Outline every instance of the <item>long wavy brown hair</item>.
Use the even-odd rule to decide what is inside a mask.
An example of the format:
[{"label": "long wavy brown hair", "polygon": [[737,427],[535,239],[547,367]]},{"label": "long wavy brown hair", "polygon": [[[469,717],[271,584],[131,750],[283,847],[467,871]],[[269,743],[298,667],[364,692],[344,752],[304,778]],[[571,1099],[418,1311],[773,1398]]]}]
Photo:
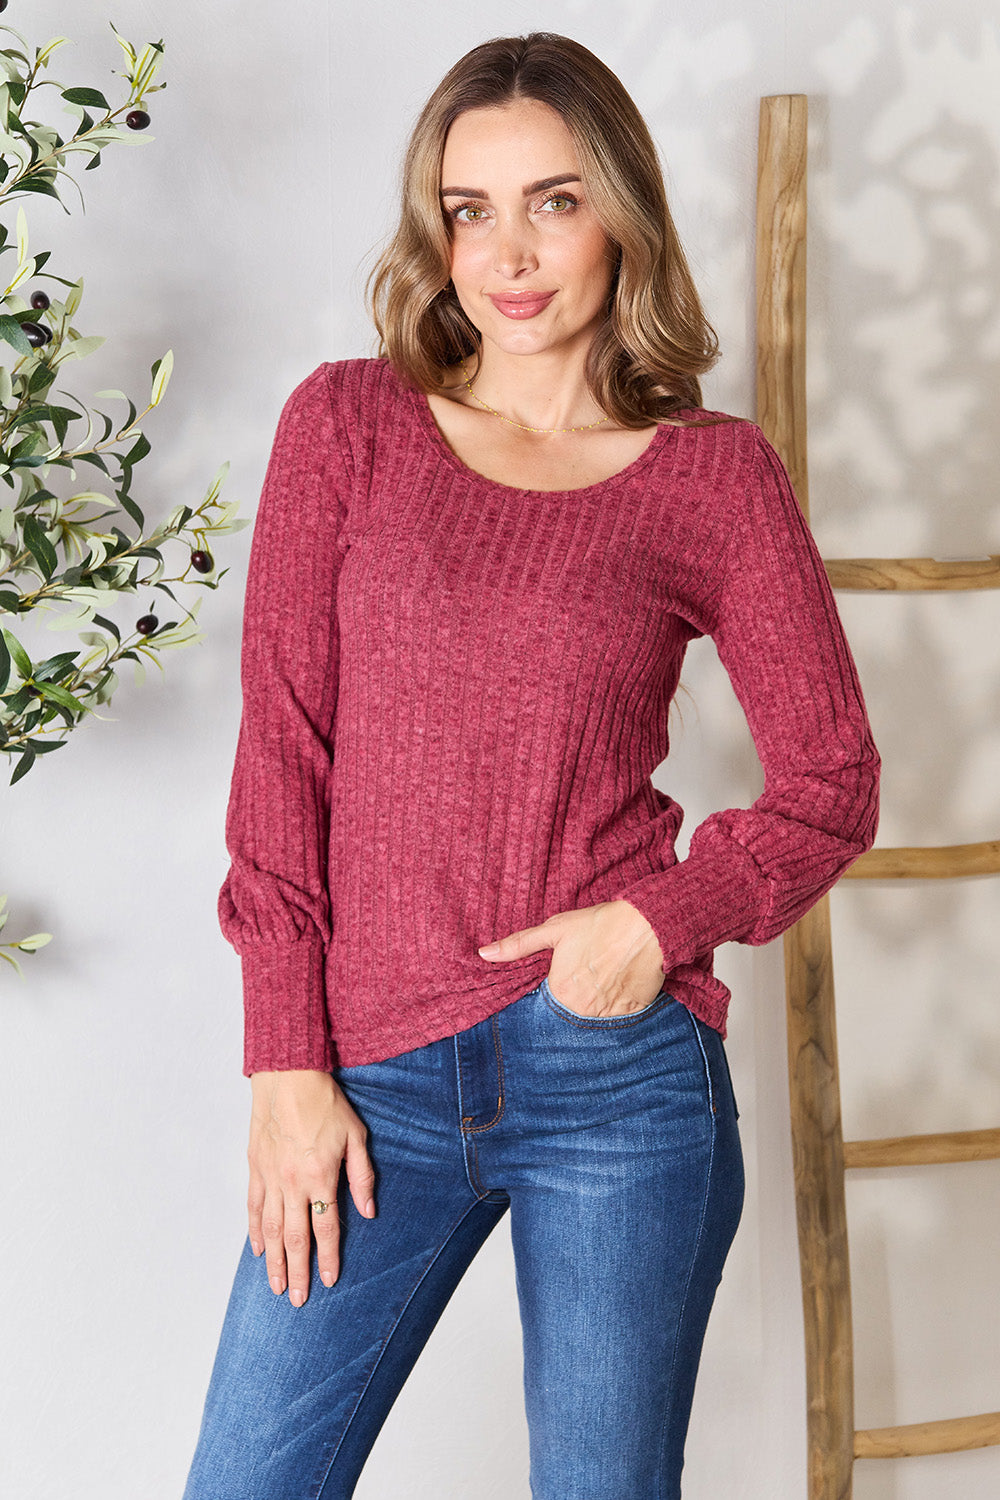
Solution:
[{"label": "long wavy brown hair", "polygon": [[581,43],[554,33],[536,32],[528,35],[493,39],[473,48],[450,69],[427,101],[415,125],[403,160],[401,213],[397,230],[366,279],[366,299],[379,336],[379,349],[405,381],[428,394],[442,388],[441,370],[461,358],[480,357],[480,336],[463,311],[450,280],[451,230],[440,200],[442,158],[449,126],[464,111],[529,99],[548,104],[562,117],[573,137],[591,202],[617,257],[606,319],[588,349],[587,380],[593,399],[620,425],[631,429],[672,420],[672,412],[702,405],[700,378],[719,358],[718,339],[703,310],[669,210],[656,148],[641,114],[616,75]]}]

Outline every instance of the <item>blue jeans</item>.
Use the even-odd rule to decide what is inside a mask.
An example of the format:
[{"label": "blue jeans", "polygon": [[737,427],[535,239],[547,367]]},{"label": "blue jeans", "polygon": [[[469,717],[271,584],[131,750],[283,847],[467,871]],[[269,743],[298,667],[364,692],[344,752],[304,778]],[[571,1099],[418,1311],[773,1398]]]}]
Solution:
[{"label": "blue jeans", "polygon": [[441,1039],[385,1061],[337,1069],[335,1076],[368,1129],[378,1214],[365,1221],[354,1207],[340,1173],[341,1270],[332,1288],[322,1286],[313,1260],[310,1295],[299,1310],[269,1289],[264,1263],[245,1246],[230,1299],[184,1500],[336,1500],[350,1495],[387,1413],[461,1277],[493,1228],[509,1209],[523,1342],[523,1369],[533,1500],[676,1500],[699,1357],[711,1305],[742,1210],[744,1179],[735,1103],[722,1038],[666,992],[629,1015],[590,1019],[561,1005],[546,981],[457,1036]]}]

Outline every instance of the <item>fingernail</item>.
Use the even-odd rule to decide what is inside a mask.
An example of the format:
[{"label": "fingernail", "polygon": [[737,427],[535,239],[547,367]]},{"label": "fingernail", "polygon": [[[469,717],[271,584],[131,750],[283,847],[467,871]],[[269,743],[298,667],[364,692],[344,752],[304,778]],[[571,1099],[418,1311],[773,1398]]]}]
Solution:
[{"label": "fingernail", "polygon": [[252,1252],[255,1257],[259,1257],[263,1252],[263,1245],[260,1243],[255,1241],[251,1241],[251,1246]]},{"label": "fingernail", "polygon": [[321,1275],[321,1279],[324,1285],[329,1288],[333,1286],[336,1278],[332,1273],[324,1272]]},{"label": "fingernail", "polygon": [[284,1285],[282,1279],[277,1276],[270,1277],[270,1285],[273,1291],[276,1295],[280,1295],[284,1289]]},{"label": "fingernail", "polygon": [[494,956],[499,950],[499,943],[494,942],[483,946],[478,949],[479,954],[485,957]]},{"label": "fingernail", "polygon": [[296,1288],[289,1291],[289,1299],[293,1306],[297,1307],[301,1307],[306,1299],[305,1294],[301,1289]]},{"label": "fingernail", "polygon": [[373,1199],[369,1198],[365,1205],[365,1215],[370,1218],[375,1216],[375,1204]]}]

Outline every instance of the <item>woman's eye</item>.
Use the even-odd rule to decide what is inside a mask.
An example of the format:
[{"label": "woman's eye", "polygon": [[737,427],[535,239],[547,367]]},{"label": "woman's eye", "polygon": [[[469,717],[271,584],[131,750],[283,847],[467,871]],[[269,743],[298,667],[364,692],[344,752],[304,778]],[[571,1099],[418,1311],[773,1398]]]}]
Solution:
[{"label": "woman's eye", "polygon": [[546,200],[542,207],[547,207],[551,208],[558,213],[564,213],[576,206],[576,201],[571,195],[553,195]]},{"label": "woman's eye", "polygon": [[482,209],[479,205],[471,204],[461,204],[451,210],[451,217],[460,222],[478,222],[483,213]]}]

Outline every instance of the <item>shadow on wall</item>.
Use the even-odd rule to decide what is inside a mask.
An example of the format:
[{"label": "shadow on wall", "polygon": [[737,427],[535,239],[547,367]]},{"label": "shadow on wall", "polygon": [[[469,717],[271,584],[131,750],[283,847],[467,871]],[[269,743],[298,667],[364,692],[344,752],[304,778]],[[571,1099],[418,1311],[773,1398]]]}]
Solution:
[{"label": "shadow on wall", "polygon": [[[756,99],[747,97],[748,75],[766,91],[810,94],[808,378],[812,524],[825,556],[971,556],[1000,552],[1000,194],[1000,25],[960,2],[947,17],[878,2],[850,21],[790,16],[787,25],[809,35],[789,53],[809,63],[795,74],[759,55],[779,39],[732,20],[693,37],[633,4],[614,65],[630,80],[667,156],[668,190],[703,294],[728,356],[710,389],[730,388],[718,405],[752,411],[753,193],[756,175]],[[848,1137],[995,1126],[1000,1086],[995,879],[845,885],[833,900],[845,1133]],[[997,1162],[848,1176],[854,1277],[858,1425],[876,1425],[955,1415],[994,1407],[1000,1330],[987,1248],[997,1240]],[[882,844],[963,842],[1000,836],[1000,593],[839,598],[885,763]],[[998,1456],[988,1451],[857,1467],[858,1500],[909,1500],[943,1493],[992,1494]],[[735,384],[732,357],[747,318],[742,387]]]},{"label": "shadow on wall", "polygon": [[[814,524],[826,554],[965,556],[1000,551],[999,430],[993,416],[1000,393],[1000,114],[996,100],[1000,45],[995,27],[964,46],[938,22],[921,24],[907,11],[881,36],[875,20],[858,19],[817,59],[840,87],[811,110],[810,235],[810,449]],[[1000,1054],[996,1023],[996,881],[846,887],[835,895],[835,922],[848,938],[849,962],[837,965],[846,1135],[876,1134],[996,1125]],[[997,1315],[985,1247],[995,1242],[997,1162],[848,1176],[855,1307],[857,1424],[868,1425],[955,1415],[995,1407]],[[1000,833],[1000,651],[1000,594],[841,599],[886,767],[881,843],[944,843],[995,837]],[[996,1473],[996,1451],[857,1467],[855,1493],[867,1500],[979,1491]]]}]

